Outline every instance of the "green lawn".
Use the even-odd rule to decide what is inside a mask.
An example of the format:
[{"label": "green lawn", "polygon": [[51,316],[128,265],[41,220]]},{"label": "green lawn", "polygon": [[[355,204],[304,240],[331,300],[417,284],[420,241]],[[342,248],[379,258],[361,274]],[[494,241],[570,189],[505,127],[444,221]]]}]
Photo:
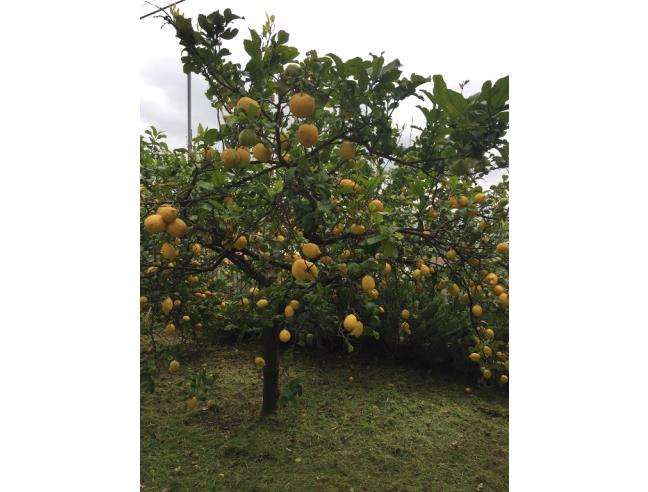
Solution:
[{"label": "green lawn", "polygon": [[[246,491],[508,491],[508,397],[502,392],[472,386],[473,394],[465,393],[466,384],[453,377],[353,355],[297,354],[287,363],[289,376],[302,379],[304,393],[270,418],[258,419],[262,383],[252,360],[258,351],[258,345],[221,346],[193,363],[183,365],[179,372],[162,378],[155,394],[143,393],[141,400],[141,482],[145,491],[200,491],[221,490]],[[186,386],[189,373],[204,365],[217,376],[212,394],[217,407],[187,412],[184,402],[190,392]]]}]

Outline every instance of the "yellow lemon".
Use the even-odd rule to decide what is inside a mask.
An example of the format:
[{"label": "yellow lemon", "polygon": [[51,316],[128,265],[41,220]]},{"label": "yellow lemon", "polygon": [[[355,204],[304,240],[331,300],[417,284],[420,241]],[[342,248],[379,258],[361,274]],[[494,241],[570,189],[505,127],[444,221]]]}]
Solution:
[{"label": "yellow lemon", "polygon": [[303,259],[297,259],[293,264],[291,268],[291,272],[293,276],[296,280],[305,281],[311,281],[316,279],[318,275],[318,269],[316,265],[311,262],[307,261]]},{"label": "yellow lemon", "polygon": [[297,133],[297,138],[300,143],[305,147],[310,147],[314,146],[317,141],[319,134],[319,132],[316,126],[312,124],[303,124],[298,127]]},{"label": "yellow lemon", "polygon": [[170,205],[162,205],[157,209],[157,214],[161,216],[166,223],[169,224],[176,220],[177,216],[177,209]]},{"label": "yellow lemon", "polygon": [[171,298],[167,296],[162,302],[162,310],[165,315],[168,315],[171,311],[173,307],[173,302]]},{"label": "yellow lemon", "polygon": [[364,330],[362,321],[357,321],[351,333],[352,333],[353,336],[358,337],[362,335]]},{"label": "yellow lemon", "polygon": [[185,236],[187,232],[187,225],[182,219],[178,218],[172,222],[167,225],[167,232],[176,238],[180,238]]},{"label": "yellow lemon", "polygon": [[307,243],[302,246],[302,251],[306,257],[313,259],[313,258],[317,258],[321,253],[319,246],[313,243]]},{"label": "yellow lemon", "polygon": [[508,307],[509,303],[509,298],[507,293],[501,293],[498,297],[500,306],[503,308],[504,308]]},{"label": "yellow lemon", "polygon": [[168,243],[164,243],[162,246],[161,250],[161,254],[165,259],[169,260],[173,260],[178,254],[177,250],[174,247],[174,246]]},{"label": "yellow lemon", "polygon": [[343,160],[348,160],[352,159],[356,156],[356,152],[354,143],[349,141],[344,141],[340,146],[340,154]]},{"label": "yellow lemon", "polygon": [[246,237],[244,236],[239,236],[234,243],[233,246],[235,249],[240,250],[246,248],[248,242]]},{"label": "yellow lemon", "polygon": [[356,325],[358,321],[357,317],[352,314],[348,314],[344,319],[343,324],[344,328],[348,331],[352,331]]},{"label": "yellow lemon", "polygon": [[260,162],[264,163],[270,161],[271,157],[271,152],[263,143],[258,143],[253,147],[252,152],[253,156]]},{"label": "yellow lemon", "polygon": [[167,226],[166,222],[163,219],[159,214],[154,214],[147,217],[144,221],[144,227],[146,231],[152,234],[160,233],[166,230]]},{"label": "yellow lemon", "polygon": [[483,312],[482,307],[478,304],[476,304],[472,306],[471,311],[474,317],[481,317]]},{"label": "yellow lemon", "polygon": [[373,199],[368,205],[368,207],[371,212],[375,212],[376,211],[380,212],[384,211],[384,207],[381,201],[377,199]]},{"label": "yellow lemon", "polygon": [[279,338],[281,342],[286,343],[291,339],[291,335],[289,331],[285,328],[281,330],[279,334]]},{"label": "yellow lemon", "polygon": [[251,116],[256,116],[260,115],[260,107],[259,103],[255,100],[249,97],[241,97],[236,104],[236,109],[241,110]]},{"label": "yellow lemon", "polygon": [[188,410],[192,411],[193,410],[197,407],[198,402],[196,397],[194,396],[186,401],[186,405]]},{"label": "yellow lemon", "polygon": [[306,93],[300,92],[293,95],[289,100],[288,105],[291,112],[293,116],[302,118],[306,118],[311,117],[315,110],[315,101],[313,97]]},{"label": "yellow lemon", "polygon": [[485,276],[485,280],[491,285],[495,285],[496,284],[498,280],[498,276],[494,273],[489,273]]},{"label": "yellow lemon", "polygon": [[168,323],[165,327],[164,332],[167,336],[171,336],[175,333],[176,329],[175,325],[172,323]]},{"label": "yellow lemon", "polygon": [[332,264],[334,262],[333,258],[327,255],[327,256],[322,257],[320,260],[322,264],[328,265]]},{"label": "yellow lemon", "polygon": [[236,152],[239,158],[238,165],[240,166],[244,166],[250,163],[251,157],[249,152],[247,148],[241,147],[240,147],[236,149]]},{"label": "yellow lemon", "polygon": [[375,289],[376,286],[375,281],[373,277],[369,275],[366,275],[362,278],[361,283],[362,289],[365,291],[371,291],[369,290]]},{"label": "yellow lemon", "polygon": [[224,150],[221,156],[224,166],[229,169],[233,168],[238,166],[240,162],[240,158],[238,153],[236,149],[231,149],[229,148]]}]

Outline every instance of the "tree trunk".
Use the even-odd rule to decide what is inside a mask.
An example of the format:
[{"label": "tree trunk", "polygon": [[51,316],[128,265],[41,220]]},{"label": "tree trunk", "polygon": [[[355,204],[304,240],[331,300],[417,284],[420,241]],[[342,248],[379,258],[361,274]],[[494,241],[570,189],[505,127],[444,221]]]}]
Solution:
[{"label": "tree trunk", "polygon": [[261,411],[261,417],[276,413],[279,396],[279,355],[278,324],[273,322],[263,327],[263,354],[266,364],[263,370],[263,399]]}]

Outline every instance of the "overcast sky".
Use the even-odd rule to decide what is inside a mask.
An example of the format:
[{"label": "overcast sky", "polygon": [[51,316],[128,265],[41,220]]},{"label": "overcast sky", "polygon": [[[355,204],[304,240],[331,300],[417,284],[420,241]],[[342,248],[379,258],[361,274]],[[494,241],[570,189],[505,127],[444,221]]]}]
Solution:
[{"label": "overcast sky", "polygon": [[[496,37],[502,35],[490,25],[484,47],[464,43],[461,35],[463,10],[449,6],[429,8],[429,4],[412,2],[406,7],[371,2],[330,1],[315,13],[304,6],[303,2],[268,0],[224,3],[212,0],[187,0],[178,6],[183,13],[195,20],[200,13],[208,14],[217,9],[222,11],[229,6],[233,12],[246,18],[235,22],[240,32],[227,46],[237,60],[244,61],[243,39],[249,37],[248,27],[261,30],[266,13],[275,15],[275,25],[291,34],[289,44],[298,48],[301,60],[304,53],[315,48],[320,55],[333,52],[344,60],[357,56],[368,58],[370,52],[377,54],[384,50],[386,62],[396,58],[401,61],[403,74],[409,76],[412,72],[425,76],[442,74],[450,88],[457,90],[460,82],[470,80],[463,93],[468,95],[477,91],[485,80],[495,80],[508,74],[504,60],[504,46]],[[140,124],[142,132],[151,125],[167,132],[171,147],[186,147],[187,105],[187,87],[180,60],[181,50],[172,28],[163,24],[161,19],[152,16],[140,21]],[[207,86],[202,78],[193,74],[192,79],[192,125],[194,136],[199,122],[211,127],[215,126],[215,113],[204,94]],[[411,97],[394,114],[397,124],[422,123],[423,117],[415,105],[420,101]],[[141,16],[155,9],[142,2]]]}]

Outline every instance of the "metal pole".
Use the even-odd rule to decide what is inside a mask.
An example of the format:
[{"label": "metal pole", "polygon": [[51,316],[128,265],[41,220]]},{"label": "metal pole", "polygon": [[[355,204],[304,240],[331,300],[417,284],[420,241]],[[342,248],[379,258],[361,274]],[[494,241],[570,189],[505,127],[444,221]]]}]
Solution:
[{"label": "metal pole", "polygon": [[[187,116],[188,120],[187,122],[188,126],[187,141],[187,151],[190,152],[192,147],[191,117],[191,76],[189,72],[187,75],[187,100],[188,112]],[[154,14],[165,10],[169,8],[185,1],[186,0],[180,0],[178,1],[158,9],[145,15],[140,17],[140,20],[144,19]]]},{"label": "metal pole", "polygon": [[192,143],[191,117],[191,75],[189,72],[187,75],[187,108],[188,110],[187,115],[188,119],[187,124],[188,124],[187,143],[187,152],[191,151]]}]

